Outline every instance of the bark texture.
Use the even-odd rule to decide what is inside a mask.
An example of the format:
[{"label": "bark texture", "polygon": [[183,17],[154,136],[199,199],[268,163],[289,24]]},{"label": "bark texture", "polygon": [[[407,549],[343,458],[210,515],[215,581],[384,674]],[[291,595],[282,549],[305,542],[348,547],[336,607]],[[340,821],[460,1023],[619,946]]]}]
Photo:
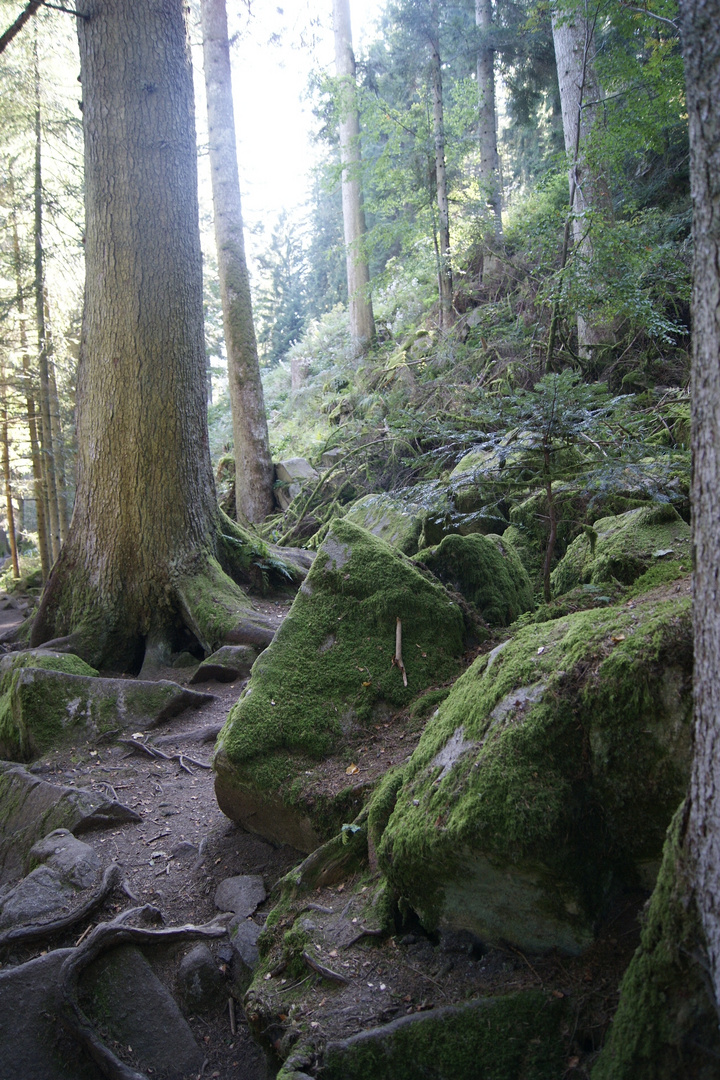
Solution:
[{"label": "bark texture", "polygon": [[235,590],[238,611],[244,598],[214,560],[220,531],[206,425],[201,261],[198,220],[192,80],[182,0],[81,0],[78,26],[84,106],[86,209],[86,283],[78,388],[78,470],[76,503],[68,537],[48,583],[32,633],[33,645],[70,634],[74,648],[97,663],[133,670],[141,663],[147,642],[156,647],[185,622],[201,641],[203,598],[200,583],[205,574],[217,595]]},{"label": "bark texture", "polygon": [[694,864],[695,894],[706,937],[716,1002],[720,1012],[720,555],[720,293],[720,37],[720,3],[716,0],[681,0],[681,12],[690,133],[694,255],[692,400],[693,404],[693,517],[695,560],[694,595],[695,671],[694,687],[696,727],[694,759],[686,840]]},{"label": "bark texture", "polygon": [[249,277],[246,262],[232,95],[231,69],[225,0],[202,0],[201,6],[205,76],[215,232],[226,347],[236,466],[236,507],[238,519],[258,523],[274,510],[274,471],[270,451],[267,422],[253,319]]},{"label": "bark texture", "polygon": [[362,196],[360,132],[359,115],[356,97],[356,69],[352,41],[349,0],[333,0],[333,19],[336,75],[341,80],[339,137],[342,167],[342,199],[350,327],[353,344],[358,354],[366,350],[374,337],[374,321],[370,289],[370,280],[367,256],[363,249],[366,227]]},{"label": "bark texture", "polygon": [[[594,24],[579,12],[569,13],[561,7],[552,9],[552,26],[561,104],[565,149],[570,165],[570,198],[576,258],[588,262],[592,256],[592,242],[589,216],[593,213],[608,213],[611,208],[609,193],[602,177],[592,174],[586,159],[586,149],[602,93],[594,66]],[[597,324],[590,313],[578,313],[578,343],[581,356],[589,356],[591,347],[607,339],[607,329]]]},{"label": "bark texture", "polygon": [[[480,180],[481,188],[493,213],[495,236],[502,237],[502,184],[497,143],[497,126],[495,96],[494,51],[483,39],[477,55],[477,75],[479,116],[478,131],[480,158]],[[475,0],[476,25],[485,38],[492,30],[492,0]]]},{"label": "bark texture", "polygon": [[449,212],[445,151],[444,115],[442,91],[441,59],[439,41],[439,14],[437,2],[433,1],[430,6],[430,82],[433,110],[433,127],[435,151],[435,165],[438,217],[439,249],[439,266],[438,271],[441,320],[441,327],[447,329],[452,323],[452,295],[453,289],[450,247]]}]

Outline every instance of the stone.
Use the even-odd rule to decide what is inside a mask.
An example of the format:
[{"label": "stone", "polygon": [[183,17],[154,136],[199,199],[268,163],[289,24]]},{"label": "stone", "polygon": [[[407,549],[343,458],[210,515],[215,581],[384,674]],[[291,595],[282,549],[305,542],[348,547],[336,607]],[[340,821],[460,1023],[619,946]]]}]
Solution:
[{"label": "stone", "polygon": [[0,663],[0,755],[8,760],[28,761],[56,745],[80,738],[92,738],[113,729],[132,730],[152,728],[190,707],[197,708],[212,700],[212,696],[188,689],[170,681],[149,681],[98,678],[95,674],[81,673],[94,671],[74,656],[36,651],[7,654]]},{"label": "stone", "polygon": [[245,991],[259,962],[258,939],[263,929],[250,919],[237,916],[228,925],[228,930],[232,952],[234,982],[241,993]]},{"label": "stone", "polygon": [[361,526],[407,555],[414,555],[418,550],[426,510],[419,504],[388,493],[366,495],[354,503],[345,515],[345,519]]},{"label": "stone", "polygon": [[506,942],[524,951],[579,953],[589,945],[613,895],[625,889],[651,888],[658,870],[666,829],[687,788],[692,757],[692,637],[690,599],[660,589],[642,594],[632,605],[585,611],[521,629],[501,649],[480,658],[460,677],[425,729],[422,740],[404,769],[379,788],[369,807],[370,832],[380,867],[397,899],[416,912],[427,932],[465,931],[491,944]]},{"label": "stone", "polygon": [[181,997],[188,1009],[194,1012],[207,1012],[218,1006],[227,995],[227,988],[210,949],[206,944],[198,944],[183,957],[178,970],[178,983]]},{"label": "stone", "polygon": [[499,536],[474,534],[467,536],[454,535],[445,537],[437,547],[421,551],[416,558],[445,583],[453,587],[475,606],[487,623],[497,626],[506,626],[535,606],[530,578],[514,548]]},{"label": "stone", "polygon": [[204,1056],[172,995],[157,977],[142,952],[134,946],[122,945],[102,955],[87,968],[81,979],[81,1002],[91,1019],[125,1047],[132,1047],[133,1056],[145,1070],[152,1068],[170,1080],[185,1080],[187,1074],[199,1072]]},{"label": "stone", "polygon": [[630,585],[651,569],[659,569],[668,580],[690,571],[692,566],[691,529],[670,504],[657,504],[652,506],[635,509],[613,517],[605,517],[594,522],[591,530],[573,541],[564,557],[553,572],[551,582],[554,594],[562,594],[579,585],[592,584],[597,585],[617,581],[624,585]]},{"label": "stone", "polygon": [[0,762],[0,884],[15,880],[24,874],[26,859],[34,844],[55,829],[64,828],[77,835],[95,828],[115,827],[127,822],[139,822],[142,817],[128,807],[90,791],[52,784],[30,773],[21,766],[8,762]]},{"label": "stone", "polygon": [[320,475],[304,457],[293,457],[276,463],[275,467],[277,484],[275,490],[276,500],[281,510],[285,511],[307,483],[317,483]]},{"label": "stone", "polygon": [[[276,843],[284,843],[309,852],[355,818],[370,792],[359,786],[344,788],[336,797],[316,796],[312,776],[312,764],[341,754],[346,745],[385,717],[407,705],[424,689],[455,676],[464,650],[464,623],[461,611],[440,584],[427,579],[402,555],[361,527],[344,519],[333,522],[313,565],[273,643],[256,661],[248,684],[218,738],[214,762],[218,803],[225,814],[248,830]],[[397,618],[401,619],[407,686],[393,664]]]},{"label": "stone", "polygon": [[91,847],[73,836],[67,829],[57,829],[33,846],[29,854],[30,864],[40,863],[16,885],[0,896],[0,928],[51,920],[63,914],[82,900],[80,893],[99,884],[101,873],[101,861]]},{"label": "stone", "polygon": [[231,911],[237,916],[244,918],[253,914],[261,903],[265,900],[267,895],[262,877],[258,875],[239,875],[222,880],[215,892],[215,906],[221,911]]},{"label": "stone", "polygon": [[217,650],[205,660],[201,664],[190,680],[191,685],[212,680],[223,682],[232,682],[240,678],[247,678],[258,653],[256,649],[246,645],[226,645]]}]

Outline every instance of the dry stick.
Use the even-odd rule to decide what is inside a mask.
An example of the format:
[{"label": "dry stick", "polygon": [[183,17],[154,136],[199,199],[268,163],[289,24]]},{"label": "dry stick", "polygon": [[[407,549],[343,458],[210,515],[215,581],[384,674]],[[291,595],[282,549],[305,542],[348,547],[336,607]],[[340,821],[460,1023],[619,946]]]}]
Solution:
[{"label": "dry stick", "polygon": [[234,999],[230,996],[228,999],[228,1006],[230,1026],[232,1036],[235,1036],[237,1032]]},{"label": "dry stick", "polygon": [[160,915],[150,904],[124,912],[111,922],[98,925],[81,947],[74,950],[63,963],[60,973],[60,986],[66,1012],[60,1019],[85,1047],[107,1080],[149,1080],[145,1075],[124,1064],[101,1040],[78,1004],[77,995],[79,979],[83,970],[104,951],[123,943],[152,944],[159,942],[172,942],[194,937],[209,938],[223,936],[226,928],[211,924],[201,926],[189,925],[156,930],[127,926],[127,919],[133,915]]},{"label": "dry stick", "polygon": [[393,666],[397,666],[401,672],[404,686],[407,687],[408,683],[407,676],[402,657],[402,626],[401,619],[397,616],[396,623],[396,639],[395,654],[392,662]]},{"label": "dry stick", "polygon": [[116,887],[123,885],[121,869],[115,862],[106,868],[101,884],[96,892],[82,904],[66,915],[56,920],[16,927],[6,931],[0,935],[0,946],[26,944],[50,937],[77,924],[102,903]]},{"label": "dry stick", "polygon": [[331,969],[320,963],[306,951],[303,951],[302,957],[308,967],[325,978],[345,985],[349,984],[350,980],[342,974]]}]

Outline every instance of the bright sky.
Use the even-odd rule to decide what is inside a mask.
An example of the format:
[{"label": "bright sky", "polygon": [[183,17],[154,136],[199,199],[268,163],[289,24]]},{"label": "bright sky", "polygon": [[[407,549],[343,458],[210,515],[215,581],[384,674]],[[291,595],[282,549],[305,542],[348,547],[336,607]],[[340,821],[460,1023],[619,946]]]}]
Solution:
[{"label": "bright sky", "polygon": [[[313,122],[310,101],[304,100],[309,74],[316,66],[334,74],[334,47],[332,33],[332,0],[252,0],[252,18],[248,19],[246,0],[227,0],[229,35],[240,34],[233,50],[233,80],[236,128],[244,216],[249,227],[263,221],[268,232],[279,211],[302,205],[305,201],[308,173],[314,161],[314,148],[309,140]],[[372,33],[372,25],[383,5],[383,0],[351,0],[351,14],[355,50],[359,50]]]}]

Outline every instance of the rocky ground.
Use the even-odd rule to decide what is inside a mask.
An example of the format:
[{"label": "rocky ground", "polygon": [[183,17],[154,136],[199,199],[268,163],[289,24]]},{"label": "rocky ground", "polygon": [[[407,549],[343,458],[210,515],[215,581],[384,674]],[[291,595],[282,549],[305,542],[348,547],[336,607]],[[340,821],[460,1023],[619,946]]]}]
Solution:
[{"label": "rocky ground", "polygon": [[[208,941],[216,978],[210,998],[194,1009],[179,989],[181,960],[197,946],[194,941],[146,950],[153,968],[179,1002],[200,1053],[189,1072],[180,1054],[162,1042],[161,1020],[157,1020],[155,1064],[98,1022],[100,1033],[118,1057],[150,1078],[209,1077],[260,1080],[275,1073],[274,1050],[283,1057],[303,1033],[311,1033],[315,1044],[345,1039],[356,1033],[406,1016],[477,998],[536,987],[548,1002],[563,1000],[567,1006],[561,1032],[565,1076],[587,1076],[617,1003],[617,985],[638,940],[638,911],[644,897],[626,896],[612,913],[596,945],[580,959],[526,956],[514,948],[485,950],[457,935],[431,942],[418,927],[402,926],[392,938],[377,937],[362,908],[363,893],[372,894],[373,877],[356,875],[317,889],[304,906],[309,948],[319,967],[307,965],[299,975],[283,968],[266,976],[274,1017],[261,1020],[247,1009],[263,1047],[254,1039],[242,1009],[236,958],[226,936]],[[95,912],[66,932],[31,944],[6,946],[0,953],[0,998],[3,974],[23,963],[78,944],[98,924],[137,904],[153,904],[162,914],[164,925],[207,924],[217,917],[216,894],[221,882],[242,874],[261,877],[267,897],[248,918],[261,928],[272,905],[270,892],[277,881],[303,857],[290,847],[275,847],[233,824],[217,808],[210,765],[214,736],[240,692],[242,683],[209,682],[197,687],[215,695],[202,709],[184,713],[151,732],[135,732],[134,746],[110,736],[99,743],[86,742],[56,750],[30,765],[32,773],[50,782],[90,790],[124,804],[140,815],[138,821],[81,835],[105,865],[117,863],[134,900],[117,888]],[[329,790],[357,775],[358,783],[367,783],[413,750],[421,722],[407,713],[379,725],[355,749],[352,762],[328,760],[318,781]],[[158,676],[187,683],[194,668],[159,671]],[[280,623],[287,607],[267,602],[264,609]],[[71,1055],[73,1046],[58,1029],[56,1050]],[[20,1075],[0,1063],[0,1080],[20,1080]],[[323,967],[341,978],[322,976]],[[146,746],[165,756],[151,756]]]}]

